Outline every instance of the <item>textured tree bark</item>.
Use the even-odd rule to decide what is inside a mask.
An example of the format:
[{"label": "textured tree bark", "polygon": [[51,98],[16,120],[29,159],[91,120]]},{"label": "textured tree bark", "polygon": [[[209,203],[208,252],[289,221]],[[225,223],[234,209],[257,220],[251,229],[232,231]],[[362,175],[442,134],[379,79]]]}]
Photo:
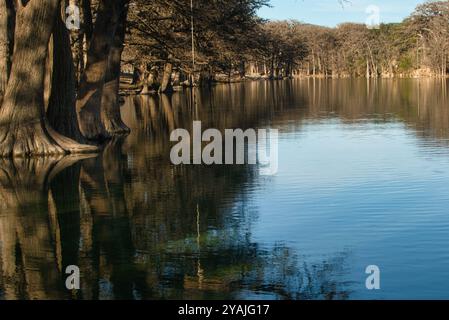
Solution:
[{"label": "textured tree bark", "polygon": [[45,64],[44,88],[44,103],[45,111],[47,111],[49,103],[51,93],[52,89],[53,65],[53,59],[54,49],[53,44],[54,46],[53,34],[52,34],[49,41],[48,50],[47,56]]},{"label": "textured tree bark", "polygon": [[5,92],[11,67],[11,60],[13,44],[15,13],[13,2],[13,0],[0,0],[0,106]]},{"label": "textured tree bark", "polygon": [[150,92],[150,83],[152,79],[152,74],[147,72],[145,72],[142,76],[140,82],[142,89],[139,94],[142,95],[148,95]]},{"label": "textured tree bark", "polygon": [[[84,139],[80,131],[76,111],[76,95],[75,88],[76,84],[75,75],[75,69],[70,44],[70,36],[61,17],[57,17],[53,32],[53,53],[52,57],[53,61],[52,88],[47,111],[47,115],[50,124],[57,132],[78,142],[84,142]],[[63,4],[62,9],[66,8]]]},{"label": "textured tree bark", "polygon": [[97,148],[79,144],[74,141],[55,132],[48,123],[45,115],[44,94],[45,64],[48,51],[48,45],[57,13],[60,0],[30,0],[24,6],[20,0],[17,8],[14,51],[11,71],[2,107],[0,111],[0,157],[62,154],[84,152],[93,152]]},{"label": "textured tree bark", "polygon": [[108,133],[113,136],[114,135],[126,134],[130,132],[130,129],[123,123],[120,112],[119,92],[121,69],[121,59],[124,46],[126,27],[126,23],[128,8],[126,3],[120,14],[120,17],[117,29],[115,33],[111,49],[109,56],[108,67],[104,84],[101,104],[102,102],[102,121]]},{"label": "textured tree bark", "polygon": [[[84,71],[85,66],[84,51],[84,42],[86,25],[85,14],[83,10],[83,6],[81,6],[80,15],[80,22],[83,21],[83,25],[77,30],[73,30],[69,32],[71,43],[73,45],[72,52],[72,58],[74,63],[75,71],[76,84],[77,86]],[[73,7],[80,7],[81,0],[64,0],[64,5],[66,8],[62,10],[64,10],[64,21],[66,21],[67,17],[66,13],[67,4]]]},{"label": "textured tree bark", "polygon": [[6,5],[6,0],[0,0],[0,104],[3,97],[6,88],[7,82],[10,66],[9,54],[8,31],[8,23]]},{"label": "textured tree bark", "polygon": [[162,93],[171,93],[173,90],[171,83],[171,78],[173,69],[173,65],[171,61],[171,57],[169,57],[168,60],[165,65],[164,70],[163,76],[160,89],[158,90]]},{"label": "textured tree bark", "polygon": [[120,7],[122,0],[100,0],[97,16],[91,43],[88,52],[87,65],[81,78],[76,105],[77,109],[80,128],[81,132],[86,139],[91,140],[104,140],[110,138],[101,118],[101,101],[106,74],[108,66],[109,55],[115,32],[118,24]]}]

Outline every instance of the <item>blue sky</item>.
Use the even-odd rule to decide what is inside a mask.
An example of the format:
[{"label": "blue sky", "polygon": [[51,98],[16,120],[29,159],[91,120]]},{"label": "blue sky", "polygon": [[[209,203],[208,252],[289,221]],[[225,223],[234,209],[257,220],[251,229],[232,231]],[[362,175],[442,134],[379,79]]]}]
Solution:
[{"label": "blue sky", "polygon": [[288,19],[295,19],[303,22],[333,27],[342,22],[356,22],[365,23],[371,14],[366,13],[367,8],[373,5],[379,7],[380,22],[399,22],[412,13],[415,7],[419,4],[426,2],[425,0],[350,0],[348,3],[341,5],[338,0],[271,0],[273,8],[264,8],[260,10],[259,15],[264,18],[277,20]]}]

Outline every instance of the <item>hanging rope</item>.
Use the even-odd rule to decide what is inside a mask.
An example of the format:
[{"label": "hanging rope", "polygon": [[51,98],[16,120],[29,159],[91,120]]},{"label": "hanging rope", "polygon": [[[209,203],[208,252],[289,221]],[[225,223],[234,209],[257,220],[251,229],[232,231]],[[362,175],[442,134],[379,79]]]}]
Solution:
[{"label": "hanging rope", "polygon": [[191,17],[191,37],[192,57],[192,67],[191,80],[192,95],[191,93],[192,101],[192,111],[194,112],[194,116],[197,117],[197,106],[195,92],[194,88],[195,86],[195,80],[194,76],[195,70],[196,61],[195,56],[195,51],[194,22],[194,7],[193,0],[190,1]]}]

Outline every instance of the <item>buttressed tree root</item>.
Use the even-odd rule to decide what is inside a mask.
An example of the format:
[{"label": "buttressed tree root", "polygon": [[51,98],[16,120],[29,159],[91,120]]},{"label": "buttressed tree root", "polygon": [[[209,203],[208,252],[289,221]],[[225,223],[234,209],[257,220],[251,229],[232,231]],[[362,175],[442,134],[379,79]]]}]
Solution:
[{"label": "buttressed tree root", "polygon": [[73,153],[87,153],[94,152],[98,149],[93,146],[83,145],[61,135],[53,130],[46,119],[44,101],[45,66],[48,53],[48,45],[59,6],[59,0],[32,0],[24,4],[19,3],[17,11],[17,26],[14,37],[14,51],[10,76],[0,111],[0,157],[11,157],[51,155]]}]

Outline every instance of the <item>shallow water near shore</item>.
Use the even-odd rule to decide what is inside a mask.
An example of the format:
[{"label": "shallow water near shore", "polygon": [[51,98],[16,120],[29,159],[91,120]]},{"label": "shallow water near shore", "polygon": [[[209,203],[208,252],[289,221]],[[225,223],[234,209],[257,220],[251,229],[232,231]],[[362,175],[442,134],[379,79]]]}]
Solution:
[{"label": "shallow water near shore", "polygon": [[[112,141],[99,156],[77,161],[41,160],[2,161],[0,167],[0,298],[5,299],[385,299],[449,299],[449,107],[447,80],[305,80],[247,82],[197,89],[193,98],[191,91],[177,92],[172,96],[132,96],[126,98],[122,111],[124,122],[133,130],[129,136]],[[173,166],[170,161],[170,132],[177,128],[189,129],[195,120],[201,120],[203,128],[279,129],[279,172],[273,176],[261,176],[257,166]],[[64,288],[67,265],[78,265],[81,272],[81,290],[70,292]],[[365,268],[375,264],[381,269],[381,291],[368,291],[365,286]]]}]

